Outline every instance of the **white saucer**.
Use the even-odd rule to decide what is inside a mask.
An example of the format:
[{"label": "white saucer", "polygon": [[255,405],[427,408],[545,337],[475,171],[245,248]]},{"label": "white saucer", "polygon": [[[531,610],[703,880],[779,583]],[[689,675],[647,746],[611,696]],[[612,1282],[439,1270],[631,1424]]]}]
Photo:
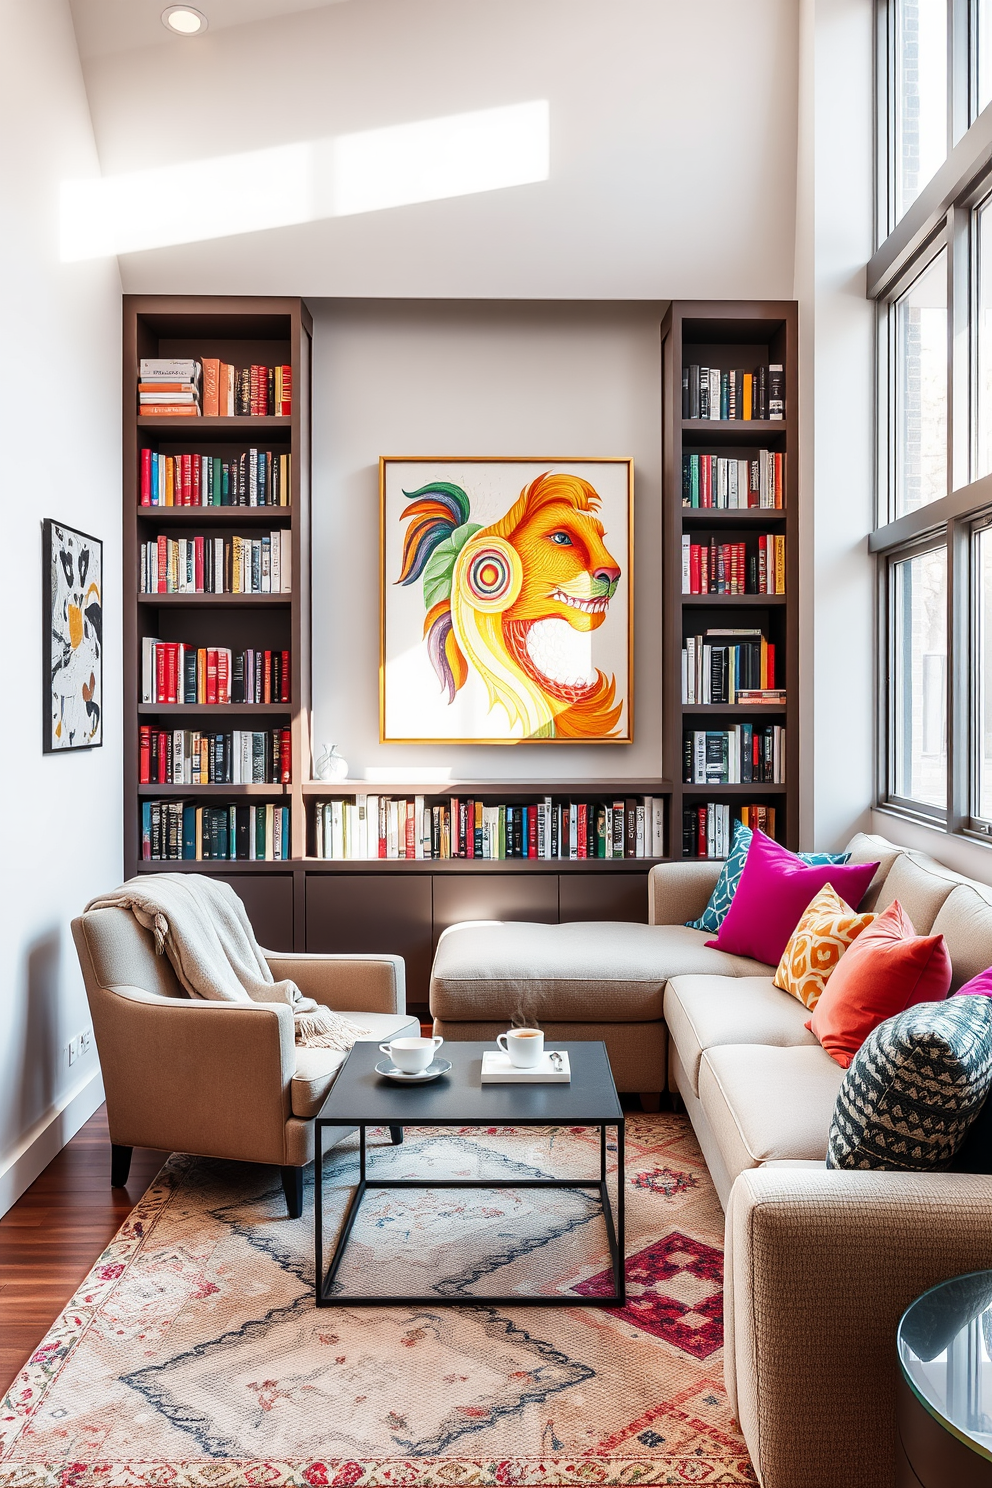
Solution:
[{"label": "white saucer", "polygon": [[445,1059],[436,1058],[425,1070],[415,1073],[409,1073],[401,1070],[387,1057],[375,1065],[375,1072],[398,1083],[427,1083],[450,1071],[452,1063]]}]

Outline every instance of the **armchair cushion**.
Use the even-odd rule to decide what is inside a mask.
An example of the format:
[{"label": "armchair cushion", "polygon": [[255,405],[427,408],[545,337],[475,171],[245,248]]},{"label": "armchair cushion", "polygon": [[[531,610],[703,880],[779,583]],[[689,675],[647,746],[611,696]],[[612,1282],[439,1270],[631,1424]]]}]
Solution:
[{"label": "armchair cushion", "polygon": [[[296,1067],[291,1086],[291,1100],[293,1115],[302,1119],[314,1118],[318,1113],[348,1052],[324,1048],[296,1047]],[[369,1033],[357,1042],[384,1042],[396,1037],[417,1037],[421,1031],[417,1020],[406,1015],[346,1012],[341,1015],[350,1019],[359,1017]]]}]

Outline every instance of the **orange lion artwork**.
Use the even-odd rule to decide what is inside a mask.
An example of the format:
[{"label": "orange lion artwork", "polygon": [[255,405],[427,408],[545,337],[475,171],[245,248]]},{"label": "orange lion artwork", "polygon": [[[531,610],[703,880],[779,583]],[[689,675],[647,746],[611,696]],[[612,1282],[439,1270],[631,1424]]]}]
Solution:
[{"label": "orange lion artwork", "polygon": [[606,740],[619,737],[623,700],[617,696],[616,678],[593,666],[591,637],[607,620],[609,608],[624,575],[606,544],[597,489],[579,476],[547,471],[526,485],[506,515],[487,527],[470,521],[470,500],[462,486],[439,480],[403,493],[408,502],[400,519],[407,523],[398,585],[409,586],[423,580],[425,644],[443,695],[451,705],[473,670],[485,685],[490,711],[502,709],[513,737],[540,740]]}]

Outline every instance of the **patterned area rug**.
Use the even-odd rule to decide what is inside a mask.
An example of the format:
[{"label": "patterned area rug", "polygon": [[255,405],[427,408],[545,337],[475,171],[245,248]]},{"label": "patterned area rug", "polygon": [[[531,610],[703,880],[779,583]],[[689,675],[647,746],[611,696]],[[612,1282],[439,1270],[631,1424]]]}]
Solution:
[{"label": "patterned area rug", "polygon": [[[471,1485],[756,1484],[722,1386],[722,1213],[687,1119],[663,1114],[628,1119],[626,1156],[628,1302],[624,1308],[508,1307],[486,1302],[486,1294],[609,1295],[609,1253],[598,1205],[582,1190],[386,1190],[368,1194],[340,1276],[341,1304],[318,1310],[313,1303],[312,1186],[301,1221],[288,1220],[276,1170],[177,1156],[170,1160],[21,1373],[0,1408],[0,1485],[7,1488],[321,1488],[325,1485],[467,1488]],[[384,1176],[595,1176],[600,1142],[596,1131],[502,1129],[408,1130],[403,1147],[391,1148],[385,1133],[370,1142],[371,1160]],[[478,1305],[348,1307],[348,1289],[389,1295],[411,1290],[478,1297]],[[328,1155],[331,1191],[325,1212],[339,1211],[358,1164],[354,1137]]]}]

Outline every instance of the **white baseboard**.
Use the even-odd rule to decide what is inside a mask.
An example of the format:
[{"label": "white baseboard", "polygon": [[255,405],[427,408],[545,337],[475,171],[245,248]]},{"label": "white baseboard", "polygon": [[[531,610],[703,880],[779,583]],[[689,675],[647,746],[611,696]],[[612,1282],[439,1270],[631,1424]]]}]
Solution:
[{"label": "white baseboard", "polygon": [[71,1090],[50,1108],[17,1145],[0,1168],[0,1216],[4,1215],[104,1101],[104,1092],[101,1073],[98,1067],[92,1075]]}]

